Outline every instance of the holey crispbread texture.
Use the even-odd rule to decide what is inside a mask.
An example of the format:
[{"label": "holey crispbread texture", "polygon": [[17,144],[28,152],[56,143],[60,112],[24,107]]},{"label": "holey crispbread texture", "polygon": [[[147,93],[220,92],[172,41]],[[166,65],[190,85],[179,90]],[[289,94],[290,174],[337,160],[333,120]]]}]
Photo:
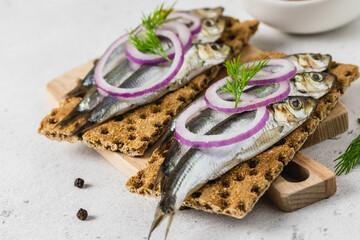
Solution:
[{"label": "holey crispbread texture", "polygon": [[[336,74],[339,79],[332,91],[320,99],[319,103],[316,110],[306,122],[289,135],[280,141],[274,146],[250,160],[240,164],[222,176],[215,180],[210,181],[205,185],[186,199],[183,204],[185,206],[209,212],[228,215],[237,218],[242,218],[251,211],[255,204],[266,191],[274,180],[282,171],[284,167],[293,158],[295,154],[301,147],[309,135],[313,133],[320,122],[326,117],[337,102],[339,98],[350,85],[351,82],[358,78],[359,74],[359,70],[357,66],[348,64],[340,64],[333,62],[329,68],[329,72]],[[138,172],[136,176],[131,177],[126,184],[127,189],[131,192],[137,193],[143,195],[151,195],[154,180],[160,165],[166,154],[170,144],[160,149],[155,150],[146,168]],[[265,52],[258,55],[255,59],[266,58],[276,58],[284,56],[285,54],[270,52]],[[159,189],[157,189],[156,196],[160,195]]]},{"label": "holey crispbread texture", "polygon": [[[166,95],[160,99],[153,103],[148,104],[122,115],[114,118],[78,136],[66,138],[81,120],[81,119],[62,129],[54,126],[61,120],[74,108],[81,98],[73,98],[65,100],[59,107],[52,110],[50,114],[43,119],[40,125],[38,132],[53,140],[74,142],[77,141],[83,141],[89,146],[94,148],[115,151],[119,151],[130,156],[142,156],[147,148],[157,140],[165,129],[168,123],[203,91],[208,87],[210,83],[214,80],[223,67],[221,63],[220,65],[215,66],[194,78],[193,80],[183,87]],[[258,21],[254,20],[241,22],[227,16],[227,25],[223,35],[219,41],[229,44],[232,48],[231,58],[238,55],[257,29]]]}]

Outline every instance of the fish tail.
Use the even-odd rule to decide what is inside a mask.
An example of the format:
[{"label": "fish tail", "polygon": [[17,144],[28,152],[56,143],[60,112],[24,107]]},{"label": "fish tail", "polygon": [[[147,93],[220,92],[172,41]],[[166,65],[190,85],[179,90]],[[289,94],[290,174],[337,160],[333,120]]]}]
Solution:
[{"label": "fish tail", "polygon": [[159,207],[156,210],[155,217],[151,226],[150,231],[148,235],[148,240],[150,240],[151,235],[152,233],[159,224],[166,218],[167,214],[161,211]]},{"label": "fish tail", "polygon": [[90,129],[90,128],[94,127],[99,124],[97,123],[88,121],[87,119],[85,122],[85,123],[74,129],[67,137],[68,138],[75,136]]},{"label": "fish tail", "polygon": [[[93,85],[94,79],[94,71],[95,67],[93,67],[87,75],[80,81],[78,83],[76,87],[66,94],[66,97],[70,97],[68,98],[75,97],[80,97],[84,96],[89,88]],[[93,64],[96,65],[96,62]]]},{"label": "fish tail", "polygon": [[168,177],[166,174],[163,174],[161,180],[160,184],[160,188],[162,192],[164,191],[167,183]]},{"label": "fish tail", "polygon": [[175,213],[173,213],[169,215],[169,220],[166,230],[165,237],[164,239],[166,240],[171,226],[175,215]]},{"label": "fish tail", "polygon": [[152,196],[155,196],[155,193],[157,188],[160,184],[161,180],[162,179],[164,175],[163,170],[162,172],[160,168],[155,179],[152,190]]},{"label": "fish tail", "polygon": [[[78,127],[76,127],[73,131],[68,137],[72,137],[88,130],[94,127],[99,125],[109,118],[107,118],[103,117],[107,115],[110,110],[109,108],[113,105],[110,104],[114,104],[113,101],[108,101],[108,99],[104,99],[103,101],[99,103],[96,107],[91,110],[85,112],[82,116],[84,116],[84,120],[80,123]],[[104,107],[106,111],[101,113],[102,112],[99,113],[100,110],[104,109]],[[114,115],[111,117],[115,117]]]},{"label": "fish tail", "polygon": [[85,94],[89,87],[87,86],[82,85],[81,81],[75,88],[66,94],[66,97],[72,98],[73,97],[80,97],[84,95],[85,95]]},{"label": "fish tail", "polygon": [[165,235],[165,240],[166,240],[167,236],[168,236],[169,230],[171,226],[175,213],[173,210],[164,211],[164,209],[161,204],[163,202],[161,201],[158,206],[156,210],[155,215],[150,231],[148,235],[148,240],[150,239],[152,233],[166,217],[170,216],[169,220]]},{"label": "fish tail", "polygon": [[159,149],[162,149],[171,139],[174,135],[174,131],[169,128],[168,128],[164,134],[163,134],[161,139],[160,142]]},{"label": "fish tail", "polygon": [[55,127],[59,127],[62,128],[73,122],[80,117],[85,115],[88,111],[82,112],[80,111],[75,107],[68,115],[58,123],[57,124]]}]

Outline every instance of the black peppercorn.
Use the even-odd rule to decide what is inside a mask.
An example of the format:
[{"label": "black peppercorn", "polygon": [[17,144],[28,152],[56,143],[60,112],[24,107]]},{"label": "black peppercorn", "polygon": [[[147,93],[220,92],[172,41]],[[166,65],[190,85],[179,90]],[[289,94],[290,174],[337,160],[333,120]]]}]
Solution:
[{"label": "black peppercorn", "polygon": [[84,180],[80,178],[77,178],[74,182],[74,186],[79,187],[77,188],[82,188],[84,185]]},{"label": "black peppercorn", "polygon": [[83,221],[86,220],[86,219],[88,215],[87,211],[84,209],[80,208],[77,213],[78,220],[79,219]]}]

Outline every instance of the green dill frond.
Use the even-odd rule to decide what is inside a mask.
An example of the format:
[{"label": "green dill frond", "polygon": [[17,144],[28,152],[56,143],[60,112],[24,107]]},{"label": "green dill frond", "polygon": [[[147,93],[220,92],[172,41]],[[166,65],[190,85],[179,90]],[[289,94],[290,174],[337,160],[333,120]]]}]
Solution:
[{"label": "green dill frond", "polygon": [[134,34],[130,34],[129,37],[131,41],[131,42],[139,51],[143,52],[147,52],[155,54],[164,58],[168,61],[171,62],[171,60],[169,59],[161,45],[161,42],[157,37],[153,31],[148,32],[147,30],[146,32],[142,32],[139,36]]},{"label": "green dill frond", "polygon": [[132,43],[139,51],[144,52],[155,54],[165,59],[170,62],[171,61],[166,54],[161,44],[161,42],[155,33],[157,28],[163,24],[172,21],[176,19],[167,19],[167,18],[174,8],[175,2],[166,10],[164,10],[164,4],[162,4],[158,7],[151,13],[148,15],[143,14],[142,21],[142,25],[144,28],[144,30],[137,34],[134,34],[135,30],[129,31],[129,37]]},{"label": "green dill frond", "polygon": [[174,3],[166,10],[163,9],[164,4],[161,4],[160,6],[155,9],[153,13],[151,13],[147,16],[144,14],[143,13],[142,24],[146,30],[152,30],[156,29],[164,23],[166,19],[169,15],[174,9],[174,7],[175,3]]},{"label": "green dill frond", "polygon": [[360,163],[360,134],[358,137],[354,139],[343,154],[333,161],[340,161],[336,164],[335,169],[336,173],[338,176],[345,172],[347,175],[350,171],[352,169]]},{"label": "green dill frond", "polygon": [[238,59],[234,58],[231,61],[227,60],[224,64],[227,70],[227,72],[231,79],[226,78],[227,84],[226,82],[226,87],[220,87],[221,90],[229,93],[233,95],[235,99],[235,107],[237,107],[240,100],[240,97],[242,93],[244,88],[248,85],[248,83],[260,70],[266,66],[269,60],[261,59],[257,65],[255,61],[252,66],[248,65],[249,66],[245,66],[241,63],[239,55]]}]

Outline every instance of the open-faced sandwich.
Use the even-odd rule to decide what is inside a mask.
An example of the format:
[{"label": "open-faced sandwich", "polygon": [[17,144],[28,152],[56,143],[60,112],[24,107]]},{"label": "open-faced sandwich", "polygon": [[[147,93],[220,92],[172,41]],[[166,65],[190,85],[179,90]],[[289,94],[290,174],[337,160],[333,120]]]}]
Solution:
[{"label": "open-faced sandwich", "polygon": [[[358,78],[359,71],[357,66],[334,63],[329,54],[308,53],[287,55],[282,53],[262,52],[245,60],[254,62],[242,64],[239,55],[249,39],[257,29],[258,21],[242,22],[222,15],[223,9],[219,8],[182,11],[164,10],[162,6],[143,20],[142,24],[132,31],[116,40],[99,60],[94,63],[94,67],[67,96],[62,105],[54,110],[41,122],[39,133],[56,140],[73,142],[80,140],[95,148],[121,152],[133,156],[142,156],[147,148],[162,136],[160,146],[156,149],[146,167],[129,179],[126,185],[129,191],[161,198],[155,213],[155,218],[148,236],[166,217],[170,217],[167,234],[173,218],[182,206],[242,218],[249,212],[318,125],[329,113],[351,82]],[[227,70],[228,76],[214,83],[222,68]]]},{"label": "open-faced sandwich", "polygon": [[[239,218],[245,216],[269,187],[271,183],[281,172],[284,166],[291,160],[310,134],[314,132],[319,122],[325,118],[348,86],[358,77],[358,66],[333,63],[331,56],[311,53],[287,55],[279,53],[262,53],[254,58],[263,60],[242,64],[236,59],[226,63],[229,76],[218,81],[209,87],[204,95],[185,109],[172,124],[164,140],[153,154],[148,166],[126,182],[129,191],[145,195],[161,197],[149,235],[166,217],[170,217],[167,234],[173,218],[182,205],[205,211],[224,214]],[[270,59],[264,62],[264,58]]]},{"label": "open-faced sandwich", "polygon": [[[223,66],[224,61],[238,55],[257,29],[258,21],[254,20],[241,22],[230,17],[222,16],[223,7],[185,11],[164,11],[161,7],[142,22],[149,22],[152,17],[161,15],[167,22],[160,26],[158,31],[163,34],[161,43],[166,54],[163,57],[138,51],[133,42],[141,49],[142,42],[136,37],[141,37],[142,25],[135,30],[136,36],[133,32],[131,41],[127,34],[115,41],[100,60],[75,89],[68,93],[67,97],[60,107],[55,109],[41,122],[38,132],[53,140],[74,142],[79,140],[94,148],[121,152],[131,156],[140,156],[144,154],[145,150],[159,138],[166,128],[168,124],[214,80]],[[166,60],[168,54],[172,60]]]}]

